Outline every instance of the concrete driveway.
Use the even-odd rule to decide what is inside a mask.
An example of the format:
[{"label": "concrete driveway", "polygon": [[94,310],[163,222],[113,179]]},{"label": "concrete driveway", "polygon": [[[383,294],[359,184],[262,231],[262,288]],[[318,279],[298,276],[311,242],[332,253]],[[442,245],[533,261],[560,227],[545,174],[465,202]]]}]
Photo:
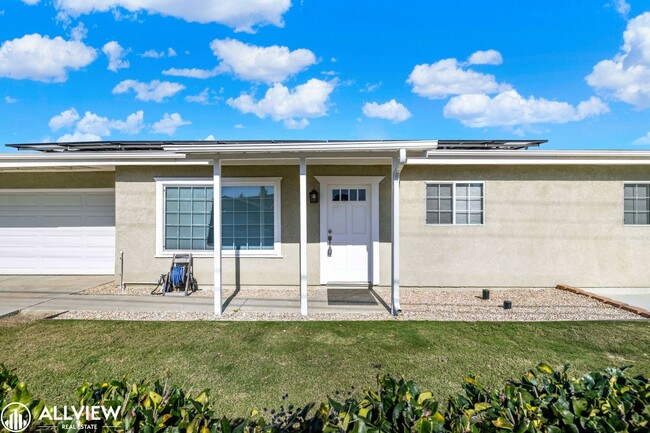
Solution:
[{"label": "concrete driveway", "polygon": [[40,304],[102,284],[112,281],[113,276],[0,276],[0,318],[30,307],[35,307]]},{"label": "concrete driveway", "polygon": [[629,305],[634,307],[641,308],[647,311],[650,311],[650,288],[585,288],[584,291],[609,298]]}]

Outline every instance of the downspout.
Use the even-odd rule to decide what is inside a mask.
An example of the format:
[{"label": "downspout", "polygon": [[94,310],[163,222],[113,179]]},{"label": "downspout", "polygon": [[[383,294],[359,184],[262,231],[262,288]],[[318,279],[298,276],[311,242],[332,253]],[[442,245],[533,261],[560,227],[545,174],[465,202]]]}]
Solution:
[{"label": "downspout", "polygon": [[407,161],[406,149],[402,148],[392,162],[392,197],[391,216],[392,220],[391,241],[391,315],[396,316],[401,311],[399,294],[400,278],[400,259],[400,214],[399,210],[400,198],[400,178],[402,170]]}]

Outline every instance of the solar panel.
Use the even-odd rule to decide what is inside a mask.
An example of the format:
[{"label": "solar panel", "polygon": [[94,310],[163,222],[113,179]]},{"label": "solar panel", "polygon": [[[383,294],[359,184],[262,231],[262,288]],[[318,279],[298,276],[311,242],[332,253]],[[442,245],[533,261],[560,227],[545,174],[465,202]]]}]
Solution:
[{"label": "solar panel", "polygon": [[[332,142],[351,143],[378,142],[376,140],[253,140],[225,141],[109,141],[87,142],[53,143],[39,143],[7,144],[7,146],[20,150],[24,150],[44,152],[103,152],[107,151],[124,152],[163,151],[166,146],[213,146],[217,144],[229,145],[280,144],[302,143],[309,144],[327,143]],[[480,150],[480,149],[491,150],[497,149],[514,150],[526,149],[547,142],[547,140],[437,140],[437,149]],[[405,140],[378,140],[382,142],[399,142]]]}]

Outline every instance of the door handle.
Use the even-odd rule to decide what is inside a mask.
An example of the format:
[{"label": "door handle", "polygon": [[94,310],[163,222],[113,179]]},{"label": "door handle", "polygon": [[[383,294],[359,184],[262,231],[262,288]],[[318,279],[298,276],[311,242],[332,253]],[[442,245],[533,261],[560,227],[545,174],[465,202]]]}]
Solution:
[{"label": "door handle", "polygon": [[333,230],[329,229],[327,238],[328,246],[327,256],[330,257],[332,256],[332,235],[332,231]]}]

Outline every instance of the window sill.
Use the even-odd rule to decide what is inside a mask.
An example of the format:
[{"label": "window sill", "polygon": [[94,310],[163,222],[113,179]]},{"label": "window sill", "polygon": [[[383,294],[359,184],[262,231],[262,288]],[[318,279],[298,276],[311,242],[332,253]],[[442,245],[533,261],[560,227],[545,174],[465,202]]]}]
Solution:
[{"label": "window sill", "polygon": [[[233,258],[237,257],[244,258],[283,258],[283,255],[279,252],[272,252],[266,253],[256,252],[252,252],[244,254],[240,253],[239,255],[229,251],[222,251],[222,258]],[[194,252],[190,251],[193,258],[214,258],[214,252]],[[177,251],[175,252],[169,252],[157,253],[154,258],[173,258],[174,254],[182,253],[186,253],[188,252]]]},{"label": "window sill", "polygon": [[427,227],[481,227],[486,225],[485,223],[481,224],[429,224],[425,223],[426,228]]}]

